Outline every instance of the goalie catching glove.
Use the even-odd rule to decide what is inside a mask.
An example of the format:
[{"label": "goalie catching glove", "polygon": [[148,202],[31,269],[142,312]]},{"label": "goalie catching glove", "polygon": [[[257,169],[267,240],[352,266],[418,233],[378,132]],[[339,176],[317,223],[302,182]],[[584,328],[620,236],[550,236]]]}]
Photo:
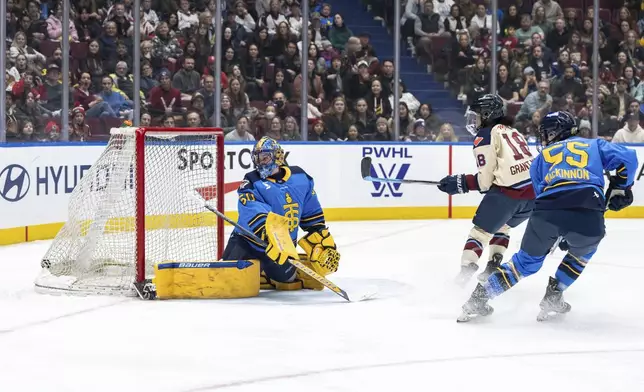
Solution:
[{"label": "goalie catching glove", "polygon": [[309,259],[312,263],[313,268],[322,276],[326,276],[337,271],[339,265],[340,255],[337,251],[337,247],[327,227],[319,231],[310,232],[303,237],[298,241],[298,245],[305,251]]}]

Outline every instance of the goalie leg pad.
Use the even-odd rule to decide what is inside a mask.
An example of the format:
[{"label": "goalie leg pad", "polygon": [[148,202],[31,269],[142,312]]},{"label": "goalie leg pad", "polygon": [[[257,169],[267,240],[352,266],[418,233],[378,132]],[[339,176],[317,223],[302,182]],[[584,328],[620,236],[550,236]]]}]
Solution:
[{"label": "goalie leg pad", "polygon": [[328,229],[326,228],[319,231],[309,233],[300,239],[298,243],[306,253],[308,260],[313,263],[314,270],[323,276],[336,272],[339,266],[340,256],[336,246],[335,242]]},{"label": "goalie leg pad", "polygon": [[[302,272],[298,270],[297,275],[298,280],[302,283],[304,289],[308,289],[318,291],[325,289],[323,285],[314,279]],[[319,271],[320,269],[317,263],[312,262],[308,260],[306,254],[300,254],[300,260],[303,264],[312,269],[320,274],[323,274]]]},{"label": "goalie leg pad", "polygon": [[258,260],[224,260],[209,262],[177,262],[171,261],[155,264],[155,276],[152,281],[156,287],[156,294],[158,299],[170,299],[241,298],[254,297],[259,294],[260,284],[260,264]]},{"label": "goalie leg pad", "polygon": [[461,261],[461,265],[467,265],[478,262],[482,254],[484,248],[488,243],[492,239],[493,235],[476,226],[471,229],[463,250]]}]

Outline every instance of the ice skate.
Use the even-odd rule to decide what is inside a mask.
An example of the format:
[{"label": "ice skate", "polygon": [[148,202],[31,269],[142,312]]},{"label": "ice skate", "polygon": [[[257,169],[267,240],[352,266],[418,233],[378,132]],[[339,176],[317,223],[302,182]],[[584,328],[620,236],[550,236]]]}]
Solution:
[{"label": "ice skate", "polygon": [[462,314],[457,318],[457,322],[468,322],[474,318],[483,317],[493,314],[494,309],[488,304],[489,298],[485,289],[481,284],[477,284],[477,285],[469,300],[462,306]]},{"label": "ice skate", "polygon": [[549,277],[549,282],[546,289],[546,293],[540,304],[541,310],[537,317],[537,321],[544,321],[555,316],[569,312],[571,310],[571,306],[563,300],[563,292],[557,286],[558,282],[554,277]]},{"label": "ice skate", "polygon": [[489,260],[485,269],[482,273],[479,274],[477,278],[480,283],[485,283],[490,275],[499,267],[503,258],[503,255],[499,253],[492,254],[491,260]]},{"label": "ice skate", "polygon": [[461,266],[461,270],[459,274],[455,279],[455,283],[460,286],[463,287],[478,270],[479,266],[475,263],[471,263],[469,264]]}]

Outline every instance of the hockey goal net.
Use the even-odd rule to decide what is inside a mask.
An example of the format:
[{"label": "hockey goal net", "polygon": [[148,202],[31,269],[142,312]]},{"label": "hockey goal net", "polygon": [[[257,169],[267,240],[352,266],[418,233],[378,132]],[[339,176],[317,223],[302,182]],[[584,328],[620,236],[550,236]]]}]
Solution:
[{"label": "hockey goal net", "polygon": [[38,291],[53,291],[126,295],[134,295],[133,284],[152,277],[155,262],[202,262],[220,259],[223,243],[223,222],[190,195],[198,187],[216,185],[216,190],[221,190],[210,203],[223,212],[223,132],[216,128],[112,128],[110,139],[105,150],[72,192],[69,203],[68,220],[59,232],[41,262],[42,270],[35,283]]}]

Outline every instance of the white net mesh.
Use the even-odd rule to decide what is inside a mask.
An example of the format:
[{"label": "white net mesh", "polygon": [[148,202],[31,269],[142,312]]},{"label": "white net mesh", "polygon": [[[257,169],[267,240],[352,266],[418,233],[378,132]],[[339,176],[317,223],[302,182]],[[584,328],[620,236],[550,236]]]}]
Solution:
[{"label": "white net mesh", "polygon": [[[136,128],[114,130],[106,149],[71,194],[67,222],[57,235],[42,261],[42,272],[35,282],[38,290],[129,295],[133,293],[132,288],[137,269],[137,187],[136,166],[137,158]],[[186,262],[212,261],[218,258],[218,228],[216,216],[202,207],[190,194],[195,188],[216,185],[223,158],[218,150],[216,140],[223,135],[214,131],[210,132],[173,133],[145,131],[145,234],[144,257],[138,257],[139,263],[145,263],[145,278],[152,278],[154,264],[167,261]]]}]

